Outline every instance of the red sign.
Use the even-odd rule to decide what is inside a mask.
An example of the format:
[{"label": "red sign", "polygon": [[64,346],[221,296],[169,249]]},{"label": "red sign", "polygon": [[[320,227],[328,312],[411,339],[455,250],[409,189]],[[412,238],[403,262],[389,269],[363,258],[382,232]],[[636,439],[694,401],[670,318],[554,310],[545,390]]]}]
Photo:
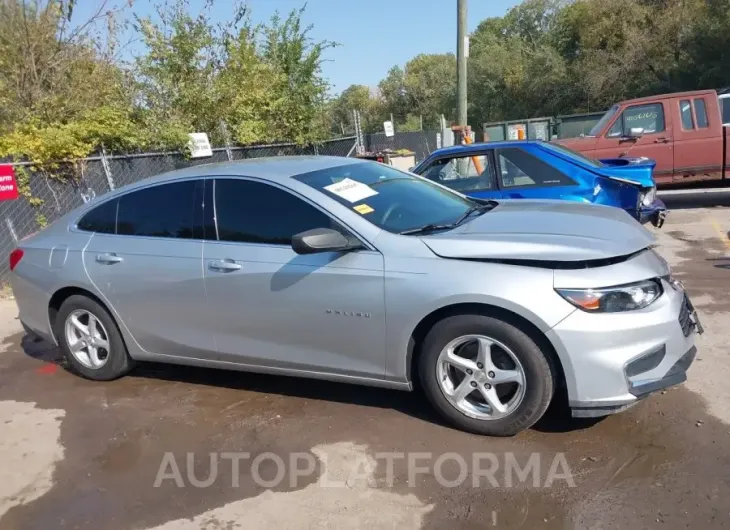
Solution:
[{"label": "red sign", "polygon": [[13,166],[7,165],[0,165],[0,201],[7,200],[14,200],[18,198],[18,190]]}]

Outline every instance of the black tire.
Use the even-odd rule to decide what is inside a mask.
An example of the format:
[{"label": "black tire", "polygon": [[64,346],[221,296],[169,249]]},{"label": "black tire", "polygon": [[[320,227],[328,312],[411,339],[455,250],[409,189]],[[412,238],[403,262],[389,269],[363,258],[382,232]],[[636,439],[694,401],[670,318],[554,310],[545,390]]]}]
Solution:
[{"label": "black tire", "polygon": [[[130,371],[134,365],[134,360],[129,356],[126,346],[116,323],[107,310],[95,300],[83,295],[73,295],[66,299],[61,306],[57,315],[54,332],[61,348],[68,366],[77,374],[89,379],[99,381],[108,381],[121,377]],[[66,338],[65,327],[66,321],[71,312],[82,309],[94,315],[102,324],[108,336],[109,349],[106,363],[99,368],[89,368],[77,360],[71,352]]]},{"label": "black tire", "polygon": [[[512,436],[530,427],[542,417],[550,404],[555,386],[555,372],[551,367],[551,363],[535,342],[524,332],[514,325],[497,318],[473,314],[448,317],[435,324],[424,339],[419,360],[419,373],[421,384],[428,399],[440,414],[453,425],[462,430],[477,434],[493,436]],[[525,373],[525,393],[521,403],[510,415],[494,420],[471,418],[458,409],[445,397],[437,378],[437,365],[439,356],[444,347],[453,340],[464,335],[483,335],[495,339],[511,349],[520,362]]]}]

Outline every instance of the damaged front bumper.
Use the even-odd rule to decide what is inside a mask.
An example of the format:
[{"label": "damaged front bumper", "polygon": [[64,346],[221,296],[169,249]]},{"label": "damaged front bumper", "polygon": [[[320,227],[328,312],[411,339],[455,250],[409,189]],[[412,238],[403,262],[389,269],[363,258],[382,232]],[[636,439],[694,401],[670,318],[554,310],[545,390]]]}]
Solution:
[{"label": "damaged front bumper", "polygon": [[577,311],[566,318],[547,333],[563,361],[570,407],[574,417],[600,417],[625,410],[653,393],[684,382],[687,370],[696,356],[695,339],[703,330],[697,314],[681,284],[666,276],[661,279],[665,291],[662,296],[645,309],[622,313],[610,313],[598,315]]}]

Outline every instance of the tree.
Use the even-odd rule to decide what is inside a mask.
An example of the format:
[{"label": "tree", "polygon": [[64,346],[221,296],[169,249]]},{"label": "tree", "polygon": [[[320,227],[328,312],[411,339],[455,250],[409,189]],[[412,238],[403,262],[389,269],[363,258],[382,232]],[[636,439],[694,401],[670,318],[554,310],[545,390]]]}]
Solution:
[{"label": "tree", "polygon": [[305,11],[304,7],[291,12],[283,22],[277,13],[268,25],[262,26],[263,42],[261,49],[262,59],[274,69],[277,81],[272,88],[275,99],[270,125],[274,136],[280,139],[290,139],[300,143],[307,143],[324,139],[329,132],[323,122],[316,118],[324,112],[326,96],[329,86],[321,73],[322,56],[325,50],[338,44],[328,41],[315,42],[309,36],[312,26],[302,27],[301,17]]},{"label": "tree", "polygon": [[456,57],[452,54],[420,54],[406,64],[404,80],[404,86],[407,102],[407,113],[423,117],[424,127],[437,128],[442,113],[449,119],[454,119],[456,106]]},{"label": "tree", "polygon": [[354,132],[353,111],[356,110],[360,112],[362,129],[366,132],[375,132],[381,130],[387,115],[384,109],[383,100],[371,91],[369,87],[362,85],[351,85],[340,94],[331,104],[331,119],[336,132],[343,134]]},{"label": "tree", "polygon": [[114,56],[116,41],[114,20],[120,11],[102,2],[94,13],[85,20],[72,20],[73,2],[48,0],[3,0],[0,4],[0,86],[3,92],[0,113],[0,156],[27,156],[38,162],[82,156],[101,143],[127,148],[136,141],[131,125],[131,105],[133,99],[125,72],[116,64]]}]

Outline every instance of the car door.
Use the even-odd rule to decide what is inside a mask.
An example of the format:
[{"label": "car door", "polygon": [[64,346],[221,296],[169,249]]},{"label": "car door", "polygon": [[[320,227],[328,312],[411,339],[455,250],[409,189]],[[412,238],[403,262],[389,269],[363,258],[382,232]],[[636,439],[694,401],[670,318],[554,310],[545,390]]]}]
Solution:
[{"label": "car door", "polygon": [[291,191],[268,182],[239,178],[217,178],[214,182],[217,233],[204,246],[205,282],[210,309],[209,322],[214,332],[219,358],[224,361],[282,369],[382,378],[385,367],[384,267],[382,254],[370,248],[344,253],[331,252],[299,256],[292,250],[291,239],[294,234],[314,228],[330,227],[348,232],[322,210]]},{"label": "car door", "polygon": [[419,174],[424,177],[464,194],[480,198],[495,199],[501,198],[501,193],[496,183],[496,175],[489,154],[489,149],[465,155],[455,156],[444,156],[436,159],[422,169],[419,169]]},{"label": "car door", "polygon": [[[669,99],[663,101],[632,105],[623,110],[621,114],[616,117],[606,133],[597,139],[594,158],[645,157],[655,160],[657,164],[654,173],[656,177],[671,176],[674,164],[672,126],[672,115],[669,108]],[[632,138],[630,134],[632,128],[643,128],[643,135],[638,138]]]},{"label": "car door", "polygon": [[495,166],[499,175],[499,184],[504,198],[557,199],[568,197],[585,197],[587,201],[593,196],[593,187],[580,186],[578,182],[556,168],[521,147],[500,147],[495,150]]},{"label": "car door", "polygon": [[207,328],[205,287],[202,270],[203,237],[202,226],[204,181],[191,179],[155,185],[132,191],[99,206],[114,214],[115,222],[99,223],[90,227],[82,217],[78,229],[91,229],[94,233],[83,253],[84,265],[90,280],[109,303],[142,349],[150,353],[181,357],[206,357],[215,354],[212,334]]},{"label": "car door", "polygon": [[719,113],[706,95],[699,95],[682,98],[676,98],[672,100],[672,108],[677,119],[674,135],[674,173],[677,179],[682,179],[690,177],[707,176],[714,178],[721,178],[722,174],[723,154],[723,136],[717,132],[722,130],[719,123]]}]

